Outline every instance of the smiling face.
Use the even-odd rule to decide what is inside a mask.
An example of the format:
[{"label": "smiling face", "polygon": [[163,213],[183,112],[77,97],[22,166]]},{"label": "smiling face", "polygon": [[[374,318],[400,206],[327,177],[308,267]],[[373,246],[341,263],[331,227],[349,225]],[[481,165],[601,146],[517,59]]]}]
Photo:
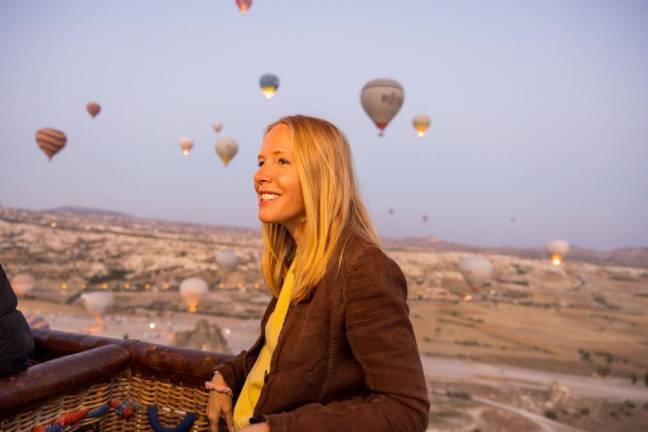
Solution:
[{"label": "smiling face", "polygon": [[259,210],[259,220],[265,223],[271,223],[280,224],[287,228],[295,240],[296,231],[305,221],[305,209],[303,195],[296,164],[295,149],[291,132],[288,126],[284,124],[277,124],[265,135],[258,159],[259,168],[254,176],[254,185],[258,200]]}]

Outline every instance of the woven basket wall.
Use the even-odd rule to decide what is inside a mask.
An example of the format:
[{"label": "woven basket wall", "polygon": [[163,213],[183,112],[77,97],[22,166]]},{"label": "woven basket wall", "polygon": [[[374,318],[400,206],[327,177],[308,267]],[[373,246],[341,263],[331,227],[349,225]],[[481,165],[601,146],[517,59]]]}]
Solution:
[{"label": "woven basket wall", "polygon": [[176,427],[187,412],[194,412],[198,417],[190,430],[194,432],[209,432],[208,420],[205,414],[208,396],[205,390],[183,386],[152,378],[133,374],[128,370],[108,382],[93,385],[86,389],[54,398],[29,411],[23,412],[13,417],[0,420],[0,432],[30,432],[34,426],[51,424],[58,416],[84,408],[94,408],[106,404],[115,399],[140,402],[141,407],[131,419],[125,419],[117,415],[115,410],[111,409],[101,418],[87,419],[65,428],[65,432],[75,430],[82,426],[98,423],[100,432],[138,432],[151,431],[146,411],[147,405],[157,405],[159,421],[165,428]]}]

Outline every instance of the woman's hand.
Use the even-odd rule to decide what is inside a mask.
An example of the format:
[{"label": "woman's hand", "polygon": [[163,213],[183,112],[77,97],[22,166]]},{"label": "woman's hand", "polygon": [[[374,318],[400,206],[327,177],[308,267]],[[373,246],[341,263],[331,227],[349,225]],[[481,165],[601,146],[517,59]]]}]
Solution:
[{"label": "woman's hand", "polygon": [[[209,393],[209,397],[207,407],[207,416],[209,420],[210,428],[210,432],[218,432],[218,425],[221,417],[225,419],[227,426],[229,432],[234,432],[234,427],[232,405],[232,398],[230,395],[212,390]],[[212,380],[211,383],[221,386],[227,386],[227,385],[221,375],[217,374]]]},{"label": "woman's hand", "polygon": [[247,427],[242,430],[241,432],[269,432],[270,430],[268,425],[264,422],[265,423],[258,423]]}]

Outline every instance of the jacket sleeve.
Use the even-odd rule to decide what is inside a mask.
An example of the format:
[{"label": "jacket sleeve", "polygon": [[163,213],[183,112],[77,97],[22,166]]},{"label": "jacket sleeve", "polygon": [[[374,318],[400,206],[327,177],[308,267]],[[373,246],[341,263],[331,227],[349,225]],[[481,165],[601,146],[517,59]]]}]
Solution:
[{"label": "jacket sleeve", "polygon": [[367,396],[331,402],[325,405],[318,403],[307,404],[292,411],[264,416],[271,432],[323,432],[346,431],[366,432],[425,431],[428,425],[430,406],[422,367],[412,326],[409,317],[409,308],[406,302],[407,288],[404,276],[397,264],[377,248],[371,246],[360,255],[345,281],[344,293],[346,337],[356,360],[362,368],[366,387],[369,391]]}]

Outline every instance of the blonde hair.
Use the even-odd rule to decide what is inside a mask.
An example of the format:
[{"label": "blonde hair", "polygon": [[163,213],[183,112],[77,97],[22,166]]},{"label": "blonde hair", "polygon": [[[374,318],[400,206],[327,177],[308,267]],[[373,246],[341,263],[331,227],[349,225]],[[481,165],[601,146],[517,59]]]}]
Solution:
[{"label": "blonde hair", "polygon": [[263,244],[262,273],[266,284],[274,295],[278,296],[286,273],[291,262],[295,259],[295,284],[292,294],[292,301],[297,302],[307,297],[324,276],[338,247],[338,271],[341,264],[344,247],[340,242],[346,229],[352,230],[378,245],[379,238],[360,196],[354,172],[350,146],[344,134],[335,126],[326,120],[300,115],[282,117],[266,128],[266,134],[274,127],[281,124],[288,126],[294,146],[295,163],[302,191],[306,217],[301,233],[304,242],[299,250],[287,229],[282,224],[264,223],[262,229]]}]

